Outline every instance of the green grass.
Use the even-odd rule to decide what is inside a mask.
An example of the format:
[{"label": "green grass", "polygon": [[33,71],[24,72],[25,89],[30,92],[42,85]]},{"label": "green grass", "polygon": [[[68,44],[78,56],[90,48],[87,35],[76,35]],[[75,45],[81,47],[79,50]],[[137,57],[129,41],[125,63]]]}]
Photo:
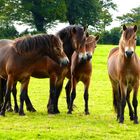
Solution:
[{"label": "green grass", "polygon": [[[107,45],[98,45],[95,51],[93,58],[93,70],[89,92],[89,105],[90,115],[84,115],[83,84],[79,83],[77,87],[77,95],[74,103],[76,106],[72,115],[68,115],[67,112],[64,87],[59,100],[59,108],[61,112],[59,115],[48,115],[46,107],[49,94],[49,79],[43,79],[43,80],[31,78],[29,89],[29,95],[34,106],[37,112],[33,113],[26,111],[26,107],[24,108],[26,116],[22,117],[12,112],[6,112],[6,117],[0,117],[0,140],[4,139],[9,140],[36,140],[40,139],[61,140],[73,140],[71,139],[80,140],[85,140],[89,139],[96,140],[139,140],[140,136],[140,124],[136,125],[129,120],[128,109],[126,106],[125,111],[125,119],[124,124],[119,124],[116,120],[116,115],[114,112],[112,104],[112,96],[111,87],[107,72],[107,57],[110,49],[115,46]],[[140,54],[140,48],[137,46],[137,53]],[[140,108],[138,105],[138,116],[140,116]],[[67,80],[66,80],[64,84],[65,85]]]}]

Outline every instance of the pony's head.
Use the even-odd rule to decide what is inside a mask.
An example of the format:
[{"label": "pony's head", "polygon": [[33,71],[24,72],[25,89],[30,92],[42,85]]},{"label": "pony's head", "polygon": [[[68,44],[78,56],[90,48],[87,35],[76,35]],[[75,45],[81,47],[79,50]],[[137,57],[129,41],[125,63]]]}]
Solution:
[{"label": "pony's head", "polygon": [[87,36],[86,37],[87,32],[87,28],[85,27],[84,27],[77,25],[71,25],[69,26],[64,28],[57,33],[57,34],[61,39],[63,43],[63,45],[65,52],[70,59],[74,51],[76,51],[80,54],[80,58],[83,59],[87,58],[86,57],[85,47],[85,43]]},{"label": "pony's head", "polygon": [[120,49],[121,53],[122,53],[124,54],[126,58],[131,58],[133,55],[135,51],[136,45],[136,36],[137,26],[135,25],[132,27],[126,27],[124,24],[123,26],[123,30],[122,35],[120,41]]},{"label": "pony's head", "polygon": [[86,48],[87,60],[91,60],[92,58],[92,56],[96,47],[96,45],[99,39],[99,35],[96,36],[90,35],[89,36],[87,39],[85,44]]},{"label": "pony's head", "polygon": [[61,65],[68,65],[69,61],[66,55],[63,50],[63,46],[62,42],[59,37],[58,37],[54,35],[39,34],[39,35],[30,36],[26,36],[21,38],[16,39],[13,46],[15,47],[18,54],[23,55],[30,55],[31,53],[35,53],[36,55],[42,57],[40,56],[46,55],[48,56],[55,61]]},{"label": "pony's head", "polygon": [[68,65],[69,64],[69,60],[65,53],[63,49],[63,44],[59,37],[54,35],[51,35],[51,39],[53,46],[52,48],[55,56],[54,56],[53,60],[54,58],[56,62],[57,62],[62,66]]}]

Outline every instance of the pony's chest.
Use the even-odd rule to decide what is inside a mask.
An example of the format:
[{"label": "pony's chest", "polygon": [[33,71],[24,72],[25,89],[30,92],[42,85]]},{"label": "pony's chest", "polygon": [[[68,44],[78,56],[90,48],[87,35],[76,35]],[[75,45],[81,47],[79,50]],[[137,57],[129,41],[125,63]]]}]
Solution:
[{"label": "pony's chest", "polygon": [[133,84],[135,80],[137,77],[133,72],[132,70],[127,70],[124,75],[125,80],[127,84]]}]

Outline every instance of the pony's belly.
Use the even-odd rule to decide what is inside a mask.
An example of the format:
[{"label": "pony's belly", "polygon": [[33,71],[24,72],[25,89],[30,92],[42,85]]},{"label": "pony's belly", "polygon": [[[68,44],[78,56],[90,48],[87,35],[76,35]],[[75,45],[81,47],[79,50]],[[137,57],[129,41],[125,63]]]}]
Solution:
[{"label": "pony's belly", "polygon": [[38,72],[40,73],[36,72],[34,74],[33,72],[31,76],[35,78],[49,78],[49,74],[45,72]]}]

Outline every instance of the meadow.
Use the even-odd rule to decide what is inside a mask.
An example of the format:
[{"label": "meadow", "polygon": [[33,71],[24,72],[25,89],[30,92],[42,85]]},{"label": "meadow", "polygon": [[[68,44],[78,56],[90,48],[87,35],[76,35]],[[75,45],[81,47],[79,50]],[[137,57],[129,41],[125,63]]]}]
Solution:
[{"label": "meadow", "polygon": [[[24,107],[25,112],[27,116],[20,116],[12,112],[6,112],[6,117],[0,117],[0,140],[4,139],[5,140],[36,140],[40,139],[47,140],[89,140],[87,139],[96,140],[140,140],[140,124],[136,125],[131,120],[130,122],[128,112],[128,108],[126,105],[125,112],[125,119],[124,124],[119,124],[116,120],[116,115],[113,108],[112,101],[112,91],[110,82],[108,77],[107,70],[107,57],[109,52],[111,48],[116,47],[112,45],[97,45],[92,61],[93,65],[93,71],[89,91],[89,107],[90,115],[84,115],[84,101],[83,96],[84,88],[82,83],[79,83],[77,87],[77,95],[74,103],[75,107],[72,115],[67,115],[66,98],[64,87],[66,86],[67,78],[64,83],[63,90],[59,99],[59,109],[61,113],[57,115],[48,115],[46,107],[49,95],[49,79],[39,79],[31,78],[29,86],[29,96],[37,112],[34,113],[26,111],[26,107]],[[137,47],[137,53],[140,57],[140,47]],[[140,106],[138,106],[138,115],[140,119]],[[18,83],[18,101],[20,88],[19,90],[20,85]],[[139,101],[140,103],[140,99],[138,96]]]}]

